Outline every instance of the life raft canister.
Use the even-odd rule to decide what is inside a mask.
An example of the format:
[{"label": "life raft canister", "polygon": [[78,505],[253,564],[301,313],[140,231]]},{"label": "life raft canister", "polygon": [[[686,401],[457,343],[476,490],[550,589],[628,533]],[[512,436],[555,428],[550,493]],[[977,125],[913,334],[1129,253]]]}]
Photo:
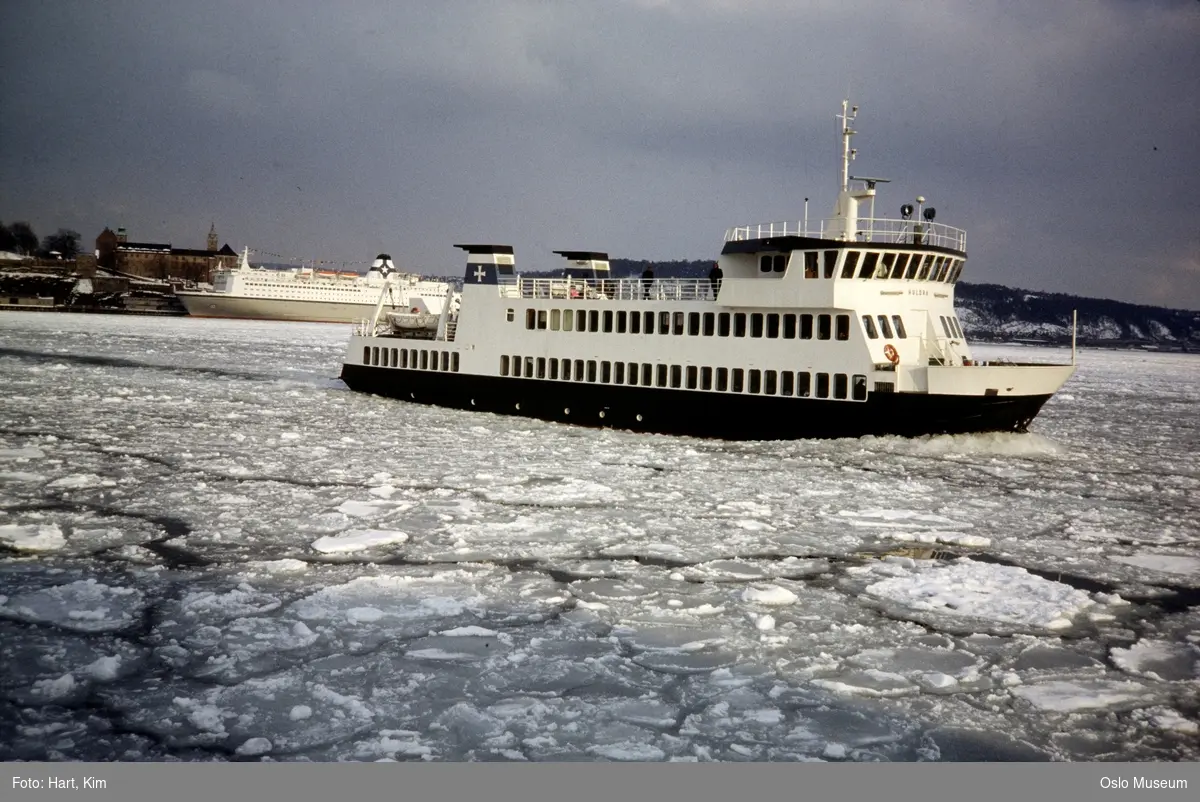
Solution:
[{"label": "life raft canister", "polygon": [[892,365],[896,365],[899,361],[899,355],[897,349],[890,343],[885,345],[883,353],[885,357]]}]

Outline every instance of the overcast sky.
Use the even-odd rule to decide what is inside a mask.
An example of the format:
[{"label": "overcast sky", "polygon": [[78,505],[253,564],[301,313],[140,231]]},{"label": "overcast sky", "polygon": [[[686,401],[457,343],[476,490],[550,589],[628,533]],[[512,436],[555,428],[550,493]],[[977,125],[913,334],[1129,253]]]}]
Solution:
[{"label": "overcast sky", "polygon": [[553,249],[603,249],[615,257],[658,260],[716,258],[729,225],[802,218],[805,196],[813,219],[829,215],[837,190],[837,112],[844,95],[860,106],[854,173],[884,177],[876,214],[897,216],[900,205],[922,193],[944,223],[967,229],[967,279],[1200,310],[1200,3],[1196,0],[1019,0],[955,2],[724,0],[610,0],[606,2],[245,2],[241,0],[59,2],[0,1],[0,221],[29,220],[40,236],[64,226],[80,231],[88,249],[103,227],[126,226],[131,238],[202,248],[211,222],[229,245],[297,257],[357,261],[387,250],[406,270],[460,275],[464,261],[454,242],[510,243],[526,269],[557,267]]}]

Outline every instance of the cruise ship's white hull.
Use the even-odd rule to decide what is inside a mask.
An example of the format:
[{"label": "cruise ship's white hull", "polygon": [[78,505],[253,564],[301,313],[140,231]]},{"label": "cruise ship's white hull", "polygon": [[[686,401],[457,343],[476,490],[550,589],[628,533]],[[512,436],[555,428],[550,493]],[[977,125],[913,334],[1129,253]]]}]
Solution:
[{"label": "cruise ship's white hull", "polygon": [[371,318],[375,310],[374,304],[344,303],[295,299],[274,299],[243,297],[232,297],[228,294],[199,292],[178,292],[177,296],[190,315],[196,317],[297,321],[312,322],[349,323]]}]

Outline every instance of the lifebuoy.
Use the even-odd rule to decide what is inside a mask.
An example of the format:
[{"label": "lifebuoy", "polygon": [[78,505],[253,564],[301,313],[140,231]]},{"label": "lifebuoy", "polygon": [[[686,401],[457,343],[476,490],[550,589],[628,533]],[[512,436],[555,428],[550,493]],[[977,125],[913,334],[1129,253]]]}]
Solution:
[{"label": "lifebuoy", "polygon": [[899,361],[899,355],[897,349],[890,343],[885,345],[883,352],[885,357],[892,365],[896,365]]},{"label": "lifebuoy", "polygon": [[411,314],[419,314],[419,308],[415,307],[412,307],[411,312]]}]

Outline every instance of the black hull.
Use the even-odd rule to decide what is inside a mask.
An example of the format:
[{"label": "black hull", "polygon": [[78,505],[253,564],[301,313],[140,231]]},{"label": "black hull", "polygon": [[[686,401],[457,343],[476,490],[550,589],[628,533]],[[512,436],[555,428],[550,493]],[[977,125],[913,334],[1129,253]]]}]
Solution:
[{"label": "black hull", "polygon": [[910,436],[988,432],[1023,432],[1050,396],[960,396],[901,393],[872,393],[865,402],[812,399],[483,376],[344,364],[340,378],[353,390],[429,405],[518,416],[585,426],[625,429],[640,432],[740,440],[778,440],[895,435]]}]

